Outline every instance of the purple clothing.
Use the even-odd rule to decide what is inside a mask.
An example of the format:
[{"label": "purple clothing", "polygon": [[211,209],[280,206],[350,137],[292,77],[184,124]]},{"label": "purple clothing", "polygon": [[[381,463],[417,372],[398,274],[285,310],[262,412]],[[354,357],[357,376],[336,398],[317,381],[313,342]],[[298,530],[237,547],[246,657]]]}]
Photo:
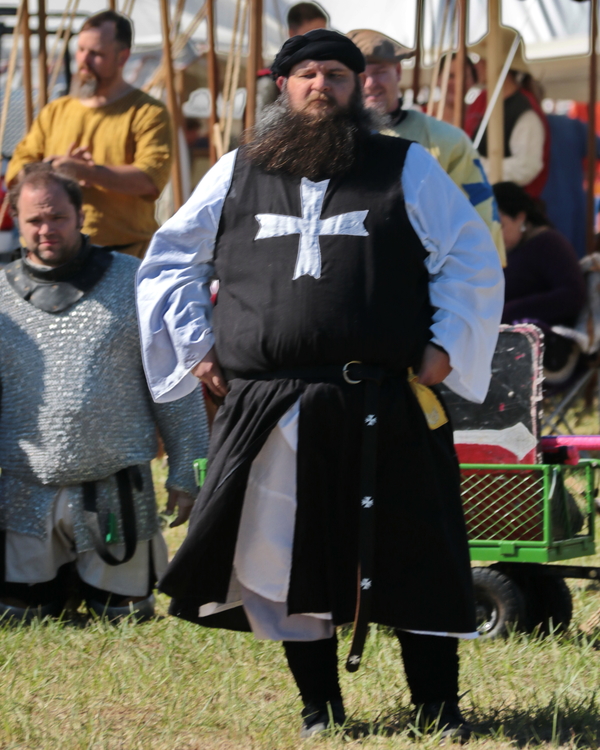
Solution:
[{"label": "purple clothing", "polygon": [[529,240],[520,244],[508,252],[505,273],[505,302],[502,323],[510,323],[525,319],[536,319],[551,325],[573,326],[585,302],[586,292],[584,277],[579,265],[575,251],[567,239],[559,231],[548,229]]}]

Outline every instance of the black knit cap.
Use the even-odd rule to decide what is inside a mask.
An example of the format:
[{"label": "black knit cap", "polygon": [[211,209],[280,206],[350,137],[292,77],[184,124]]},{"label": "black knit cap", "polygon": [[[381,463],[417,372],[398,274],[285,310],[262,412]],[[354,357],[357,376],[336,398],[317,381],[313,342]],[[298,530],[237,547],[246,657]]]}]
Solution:
[{"label": "black knit cap", "polygon": [[336,60],[342,63],[356,73],[362,73],[365,69],[365,61],[362,52],[349,38],[344,35],[334,31],[323,29],[316,29],[305,34],[292,37],[285,42],[276,57],[272,66],[273,77],[288,76],[293,66],[302,61],[308,59],[320,61],[327,60]]}]

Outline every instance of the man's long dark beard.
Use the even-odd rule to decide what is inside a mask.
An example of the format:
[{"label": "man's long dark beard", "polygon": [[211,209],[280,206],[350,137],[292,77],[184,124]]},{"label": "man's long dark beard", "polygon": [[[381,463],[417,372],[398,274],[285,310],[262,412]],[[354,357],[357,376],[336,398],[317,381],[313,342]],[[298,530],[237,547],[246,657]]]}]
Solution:
[{"label": "man's long dark beard", "polygon": [[278,100],[266,110],[260,122],[244,135],[244,154],[252,164],[259,166],[269,172],[281,172],[316,180],[345,173],[351,168],[356,160],[361,140],[368,136],[374,127],[372,114],[364,106],[359,82],[347,108],[336,108],[316,115],[291,110],[287,94],[284,90]]}]

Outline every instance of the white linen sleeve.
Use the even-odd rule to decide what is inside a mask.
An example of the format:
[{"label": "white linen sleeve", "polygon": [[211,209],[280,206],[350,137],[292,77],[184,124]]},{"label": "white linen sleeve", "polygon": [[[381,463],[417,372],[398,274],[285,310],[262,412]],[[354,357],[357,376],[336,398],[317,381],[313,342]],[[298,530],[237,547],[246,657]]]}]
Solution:
[{"label": "white linen sleeve", "polygon": [[237,151],[232,151],[221,158],[200,182],[185,205],[156,232],[137,274],[137,306],[144,366],[150,391],[154,400],[159,403],[173,401],[191,393],[200,381],[189,372],[208,352],[215,343],[211,327],[212,308],[210,297],[210,284],[214,271],[213,262],[215,243],[224,202],[231,183]]},{"label": "white linen sleeve", "polygon": [[452,370],[444,382],[452,390],[464,398],[480,404],[485,398],[491,377],[491,362],[497,341],[504,300],[504,278],[498,255],[488,228],[467,199],[434,159],[418,144],[413,143],[408,150],[402,175],[402,184],[409,221],[428,253],[426,264],[430,277],[429,290],[431,303],[435,309],[431,328],[433,341],[448,353]]},{"label": "white linen sleeve", "polygon": [[545,138],[544,124],[534,110],[528,110],[517,119],[509,139],[509,144],[511,155],[503,159],[503,180],[512,181],[521,186],[529,184],[543,170],[543,154]]},{"label": "white linen sleeve", "polygon": [[[546,136],[543,123],[534,110],[528,110],[517,119],[509,140],[511,156],[503,158],[502,166],[503,172],[503,180],[514,182],[521,186],[527,185],[536,178],[543,168],[543,157],[544,145]],[[489,158],[480,157],[487,175],[489,176]]]}]

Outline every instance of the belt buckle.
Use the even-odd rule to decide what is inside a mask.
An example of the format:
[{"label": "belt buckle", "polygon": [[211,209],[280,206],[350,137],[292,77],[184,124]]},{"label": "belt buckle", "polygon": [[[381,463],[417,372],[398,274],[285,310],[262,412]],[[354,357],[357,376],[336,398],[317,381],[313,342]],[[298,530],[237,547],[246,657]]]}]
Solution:
[{"label": "belt buckle", "polygon": [[349,384],[359,384],[362,380],[354,380],[349,377],[348,370],[349,366],[353,364],[363,364],[359,361],[350,361],[344,365],[342,372],[344,380]]}]

